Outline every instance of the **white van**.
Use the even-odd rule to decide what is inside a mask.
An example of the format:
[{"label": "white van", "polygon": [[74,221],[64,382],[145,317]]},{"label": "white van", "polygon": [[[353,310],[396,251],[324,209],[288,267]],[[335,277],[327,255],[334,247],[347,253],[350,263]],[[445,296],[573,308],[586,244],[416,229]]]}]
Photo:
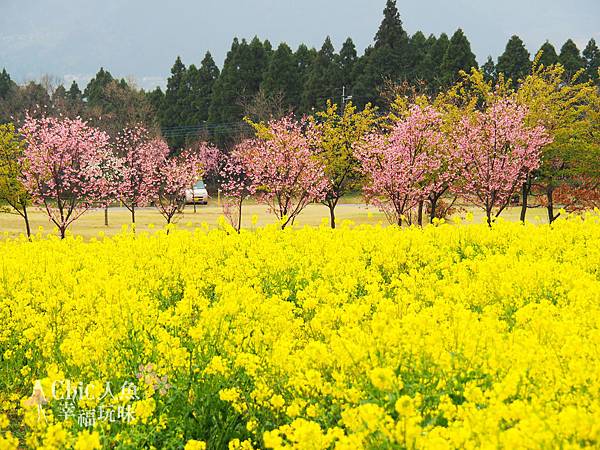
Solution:
[{"label": "white van", "polygon": [[208,204],[208,193],[204,181],[200,180],[190,189],[186,190],[185,194],[186,196],[186,204],[201,204],[205,205]]}]

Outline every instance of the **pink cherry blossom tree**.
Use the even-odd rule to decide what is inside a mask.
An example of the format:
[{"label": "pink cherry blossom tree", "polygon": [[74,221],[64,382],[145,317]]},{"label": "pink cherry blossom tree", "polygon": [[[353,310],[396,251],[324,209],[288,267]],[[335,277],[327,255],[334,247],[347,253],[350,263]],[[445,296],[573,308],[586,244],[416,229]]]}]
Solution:
[{"label": "pink cherry blossom tree", "polygon": [[543,126],[531,127],[524,126],[527,108],[508,98],[494,100],[484,112],[477,112],[472,116],[464,117],[456,131],[454,139],[458,156],[462,161],[463,165],[460,188],[462,194],[485,210],[487,222],[491,227],[493,216],[497,218],[508,205],[517,187],[523,184],[528,174],[540,167],[541,148],[552,141]]},{"label": "pink cherry blossom tree", "polygon": [[166,220],[168,224],[172,223],[175,217],[183,212],[186,200],[186,191],[205,174],[217,167],[220,156],[218,149],[207,144],[201,144],[195,148],[186,150],[177,156],[166,159],[159,167],[157,198],[155,202],[156,207]]},{"label": "pink cherry blossom tree", "polygon": [[310,123],[299,123],[290,116],[270,121],[257,138],[249,140],[240,150],[240,161],[243,165],[245,173],[250,177],[258,195],[258,201],[267,205],[269,209],[279,220],[283,230],[288,224],[293,224],[296,218],[309,203],[323,200],[329,186],[322,163],[318,160],[310,144],[313,140],[309,135],[314,132]]},{"label": "pink cherry blossom tree", "polygon": [[159,169],[169,155],[169,147],[164,140],[150,137],[148,131],[142,127],[125,128],[119,135],[116,140],[115,150],[120,160],[122,168],[122,176],[118,188],[118,198],[131,213],[131,221],[135,225],[135,212],[138,207],[146,206],[157,197],[159,182]]},{"label": "pink cherry blossom tree", "polygon": [[80,119],[56,118],[52,117],[36,118],[27,117],[21,130],[26,143],[24,155],[24,183],[36,204],[43,206],[49,218],[59,229],[61,238],[64,238],[67,228],[94,204],[105,204],[114,198],[121,169],[118,159],[113,157],[109,145],[109,135],[88,125]]},{"label": "pink cherry blossom tree", "polygon": [[190,148],[189,153],[195,155],[195,157],[200,163],[202,171],[202,176],[217,176],[224,157],[219,148],[205,142],[200,141]]},{"label": "pink cherry blossom tree", "polygon": [[223,211],[225,216],[239,234],[242,222],[242,205],[245,200],[256,193],[256,186],[252,179],[246,172],[243,160],[243,155],[253,151],[247,147],[254,145],[253,140],[244,140],[234,148],[225,161],[220,171],[220,183],[224,198],[223,203]]},{"label": "pink cherry blossom tree", "polygon": [[441,159],[438,154],[445,144],[441,129],[441,116],[434,108],[412,105],[405,117],[394,125],[389,134],[375,133],[369,135],[365,141],[356,147],[356,155],[361,164],[361,169],[366,179],[363,191],[368,202],[377,206],[384,212],[390,223],[401,225],[404,219],[410,217],[410,212],[427,200],[430,194],[442,191],[446,179]]}]

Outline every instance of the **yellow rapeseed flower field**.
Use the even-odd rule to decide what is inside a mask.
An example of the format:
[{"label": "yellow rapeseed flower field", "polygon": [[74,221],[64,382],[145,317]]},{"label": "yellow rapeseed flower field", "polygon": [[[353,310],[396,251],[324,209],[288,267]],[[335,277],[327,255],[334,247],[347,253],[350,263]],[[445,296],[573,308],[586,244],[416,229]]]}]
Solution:
[{"label": "yellow rapeseed flower field", "polygon": [[64,240],[39,234],[31,243],[22,238],[0,240],[0,448],[101,448],[247,449],[471,448],[564,448],[600,446],[600,213],[589,213],[584,217],[569,216],[550,226],[499,222],[491,229],[481,224],[439,224],[420,229],[345,224],[335,231],[324,226],[282,230],[275,225],[237,234],[227,227],[130,233],[87,240],[71,237]]}]

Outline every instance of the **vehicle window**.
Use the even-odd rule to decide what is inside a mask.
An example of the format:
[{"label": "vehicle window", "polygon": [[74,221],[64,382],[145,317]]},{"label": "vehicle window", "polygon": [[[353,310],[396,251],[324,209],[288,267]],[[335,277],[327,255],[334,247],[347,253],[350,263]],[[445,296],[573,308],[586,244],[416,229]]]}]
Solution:
[{"label": "vehicle window", "polygon": [[205,185],[203,181],[198,181],[194,186],[195,189],[204,189],[205,187]]}]

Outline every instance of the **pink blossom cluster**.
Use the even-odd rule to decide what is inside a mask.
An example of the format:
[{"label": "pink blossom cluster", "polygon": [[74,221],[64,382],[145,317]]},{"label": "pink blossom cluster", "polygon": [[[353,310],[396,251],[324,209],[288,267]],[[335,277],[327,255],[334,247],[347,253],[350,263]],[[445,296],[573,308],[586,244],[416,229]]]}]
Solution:
[{"label": "pink blossom cluster", "polygon": [[164,140],[150,137],[148,131],[142,127],[134,127],[123,130],[116,139],[115,152],[119,158],[122,170],[118,193],[118,197],[124,206],[128,208],[132,215],[132,222],[135,222],[135,209],[145,206],[156,199],[160,181],[160,167],[165,164],[169,154],[169,148]]},{"label": "pink blossom cluster", "polygon": [[447,171],[441,171],[444,153],[447,143],[441,130],[442,119],[439,113],[431,107],[421,107],[413,105],[405,119],[395,124],[389,134],[373,133],[354,150],[361,165],[361,170],[367,179],[363,191],[367,201],[378,206],[386,215],[391,223],[401,224],[410,210],[427,199],[431,192],[438,190],[448,177]]},{"label": "pink blossom cluster", "polygon": [[204,143],[199,143],[194,148],[185,150],[178,155],[166,159],[158,168],[158,177],[159,181],[155,204],[157,208],[168,223],[172,223],[176,215],[182,213],[186,200],[186,190],[191,189],[195,183],[207,174],[216,171],[222,157],[221,152],[214,146]]},{"label": "pink blossom cluster", "polygon": [[484,111],[478,112],[472,117],[463,118],[453,136],[456,155],[462,162],[460,193],[484,207],[488,220],[491,224],[492,214],[499,215],[508,204],[517,187],[523,183],[529,173],[539,168],[542,147],[552,142],[543,126],[529,127],[524,126],[527,108],[510,99],[501,99],[494,102]]},{"label": "pink blossom cluster", "polygon": [[196,181],[202,177],[204,164],[198,153],[187,150],[177,156],[166,159],[158,168],[158,183],[157,198],[155,204],[160,213],[161,213],[168,223],[172,223],[173,219],[177,214],[181,213],[185,205],[186,198],[185,193]]},{"label": "pink blossom cluster", "polygon": [[195,154],[201,168],[202,174],[217,175],[223,162],[224,155],[218,148],[205,142],[199,142],[188,151]]},{"label": "pink blossom cluster", "polygon": [[[202,142],[174,157],[164,140],[153,136],[142,127],[125,128],[112,145],[108,135],[79,119],[57,118],[27,118],[21,131],[26,143],[24,158],[24,183],[36,203],[43,206],[64,237],[67,227],[90,207],[119,200],[129,209],[135,223],[135,209],[153,202],[169,224],[184,207],[186,190],[207,173],[218,174],[225,199],[223,211],[239,232],[241,225],[242,202],[254,194],[280,221],[283,228],[292,223],[309,203],[323,201],[331,185],[315,144],[320,142],[318,131],[312,122],[295,120],[291,115],[268,123],[258,137],[241,141],[226,158],[217,148]],[[431,106],[412,105],[403,119],[395,123],[388,132],[374,132],[356,146],[354,152],[365,180],[363,190],[367,201],[378,206],[392,223],[400,224],[416,207],[422,212],[425,201],[433,206],[447,190],[471,199],[485,209],[489,224],[507,206],[516,189],[540,165],[541,149],[551,141],[543,127],[526,127],[527,110],[508,97],[493,101],[482,110],[466,116],[448,133],[441,113]]]},{"label": "pink blossom cluster", "polygon": [[517,187],[523,183],[528,175],[539,167],[542,147],[551,142],[543,126],[527,127],[524,122],[528,110],[511,99],[504,98],[495,100],[483,110],[463,118],[451,133],[444,132],[441,114],[432,107],[411,106],[405,118],[395,124],[389,133],[374,132],[354,150],[366,179],[363,191],[367,200],[381,209],[392,223],[400,224],[418,205],[422,207],[426,200],[433,204],[448,190],[472,200],[486,211],[488,223],[492,223],[492,214],[499,215],[508,204]]},{"label": "pink blossom cluster", "polygon": [[[302,210],[311,202],[321,201],[329,188],[329,183],[322,165],[316,157],[314,150],[310,144],[311,124],[294,120],[290,115],[278,120],[273,120],[268,123],[268,138],[257,138],[246,140],[236,147],[231,164],[241,166],[240,170],[231,168],[227,169],[234,174],[231,185],[225,184],[225,191],[235,197],[246,192],[255,192],[258,196],[258,201],[268,205],[269,209],[282,222],[282,228],[292,223]],[[244,181],[235,181],[237,176]]]},{"label": "pink blossom cluster", "polygon": [[253,144],[250,140],[245,140],[236,146],[228,156],[219,173],[221,179],[220,184],[224,197],[223,206],[223,213],[233,227],[239,232],[241,227],[242,213],[242,205],[245,200],[256,193],[256,186],[253,180],[246,172],[242,157],[250,151],[246,147]]},{"label": "pink blossom cluster", "polygon": [[113,156],[109,143],[109,135],[90,126],[80,119],[59,118],[49,117],[38,119],[28,117],[21,130],[27,145],[24,154],[24,183],[36,203],[44,207],[50,219],[58,228],[63,238],[68,226],[94,204],[105,204],[118,192],[120,168],[119,160]]},{"label": "pink blossom cluster", "polygon": [[62,238],[69,226],[88,209],[94,206],[102,206],[119,199],[131,212],[134,223],[136,208],[154,202],[169,223],[185,204],[185,192],[208,171],[216,170],[221,156],[219,150],[207,144],[198,144],[194,150],[188,150],[176,157],[169,157],[170,149],[163,139],[152,137],[144,127],[134,127],[123,130],[112,145],[108,134],[89,125],[81,119],[58,118],[54,117],[36,118],[28,117],[21,129],[26,145],[24,156],[24,183],[36,203],[44,207],[50,219],[59,228]]}]

